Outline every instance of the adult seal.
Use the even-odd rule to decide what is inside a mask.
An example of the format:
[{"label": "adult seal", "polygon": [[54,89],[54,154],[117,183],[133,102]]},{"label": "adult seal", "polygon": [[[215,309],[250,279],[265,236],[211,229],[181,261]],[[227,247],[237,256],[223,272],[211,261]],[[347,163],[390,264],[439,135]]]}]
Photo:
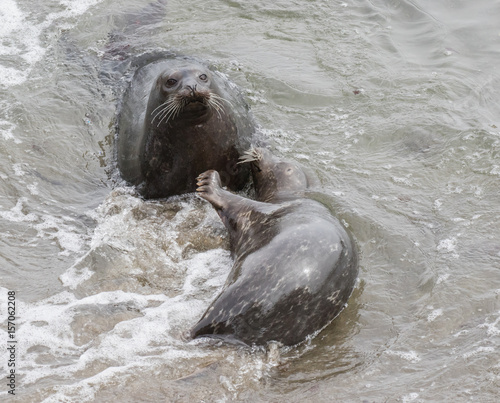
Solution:
[{"label": "adult seal", "polygon": [[241,189],[249,177],[249,168],[236,165],[239,157],[249,145],[254,131],[248,108],[235,86],[204,65],[188,58],[172,57],[147,63],[136,71],[124,96],[118,120],[117,147],[117,162],[122,178],[134,185],[144,198],[159,198],[196,191],[196,175],[208,169],[215,169],[221,172],[222,184],[233,190]]},{"label": "adult seal", "polygon": [[277,341],[287,345],[294,345],[325,326],[341,312],[353,290],[358,274],[358,259],[355,244],[344,228],[325,206],[316,201],[306,197],[309,180],[304,172],[297,164],[280,160],[264,149],[258,148],[249,151],[244,158],[244,162],[251,162],[257,200],[251,200],[222,189],[218,173],[213,170],[200,174],[197,191],[200,196],[210,202],[217,211],[229,232],[231,253],[234,259],[234,264],[223,289],[191,331],[191,337],[208,336],[239,340],[247,344],[263,345],[270,341]]}]

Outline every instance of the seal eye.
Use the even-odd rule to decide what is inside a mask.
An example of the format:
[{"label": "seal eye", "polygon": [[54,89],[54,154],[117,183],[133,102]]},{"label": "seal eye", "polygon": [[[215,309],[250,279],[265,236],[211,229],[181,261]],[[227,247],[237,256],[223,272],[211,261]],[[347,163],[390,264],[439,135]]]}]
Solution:
[{"label": "seal eye", "polygon": [[199,77],[199,79],[203,81],[207,81],[207,77],[208,78],[206,74],[201,74]]},{"label": "seal eye", "polygon": [[171,78],[166,81],[166,85],[170,87],[176,84],[177,82],[177,80],[172,78]]}]

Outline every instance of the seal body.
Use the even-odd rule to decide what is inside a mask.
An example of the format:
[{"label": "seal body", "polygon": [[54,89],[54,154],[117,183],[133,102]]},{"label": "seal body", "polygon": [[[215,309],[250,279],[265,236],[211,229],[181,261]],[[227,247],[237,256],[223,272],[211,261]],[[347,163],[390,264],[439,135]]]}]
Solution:
[{"label": "seal body", "polygon": [[192,192],[196,187],[196,176],[208,168],[220,171],[223,185],[235,190],[242,189],[249,176],[249,168],[237,166],[239,156],[249,145],[253,132],[253,127],[248,108],[235,86],[202,64],[186,58],[168,57],[142,66],[136,71],[124,96],[118,120],[117,147],[117,163],[122,177],[131,184],[136,185],[139,192],[146,198],[156,198]]},{"label": "seal body", "polygon": [[264,344],[269,341],[277,341],[287,345],[294,345],[304,340],[307,336],[324,327],[341,312],[353,290],[358,274],[358,258],[354,242],[344,228],[325,206],[304,196],[309,180],[299,166],[279,160],[263,149],[253,149],[247,156],[246,160],[251,161],[257,200],[252,200],[236,195],[221,188],[219,177],[216,171],[209,171],[199,176],[198,194],[213,205],[229,231],[231,252],[234,259],[234,265],[222,291],[191,331],[191,337],[210,336],[236,339],[248,344]]}]

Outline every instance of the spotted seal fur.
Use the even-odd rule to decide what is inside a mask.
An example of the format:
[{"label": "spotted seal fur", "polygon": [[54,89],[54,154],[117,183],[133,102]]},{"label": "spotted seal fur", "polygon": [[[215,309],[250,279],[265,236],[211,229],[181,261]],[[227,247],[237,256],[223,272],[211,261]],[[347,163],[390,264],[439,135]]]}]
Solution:
[{"label": "spotted seal fur", "polygon": [[295,345],[325,326],[341,312],[353,290],[358,274],[358,258],[356,245],[346,230],[324,205],[305,196],[310,180],[296,163],[280,160],[264,148],[253,148],[244,155],[242,162],[251,164],[257,200],[252,200],[222,189],[219,174],[213,169],[198,176],[198,195],[210,202],[217,211],[229,232],[231,253],[234,259],[234,264],[223,289],[191,331],[192,338],[207,336],[239,340],[247,344],[263,345],[270,341],[277,341],[287,345]]}]

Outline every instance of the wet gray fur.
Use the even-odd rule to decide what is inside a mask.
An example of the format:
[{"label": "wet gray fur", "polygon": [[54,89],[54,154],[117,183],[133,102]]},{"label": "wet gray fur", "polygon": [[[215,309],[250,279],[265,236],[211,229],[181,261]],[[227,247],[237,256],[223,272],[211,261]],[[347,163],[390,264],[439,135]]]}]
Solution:
[{"label": "wet gray fur", "polygon": [[305,196],[309,181],[304,172],[297,164],[280,160],[264,149],[251,149],[242,160],[251,164],[257,200],[251,200],[222,189],[217,172],[212,170],[200,175],[198,194],[214,206],[229,232],[231,251],[235,262],[223,289],[191,331],[191,337],[209,336],[240,340],[245,343],[262,345],[273,340],[288,345],[294,345],[304,340],[307,336],[324,327],[341,312],[353,290],[358,274],[358,261],[356,245],[345,229],[324,205]]}]

